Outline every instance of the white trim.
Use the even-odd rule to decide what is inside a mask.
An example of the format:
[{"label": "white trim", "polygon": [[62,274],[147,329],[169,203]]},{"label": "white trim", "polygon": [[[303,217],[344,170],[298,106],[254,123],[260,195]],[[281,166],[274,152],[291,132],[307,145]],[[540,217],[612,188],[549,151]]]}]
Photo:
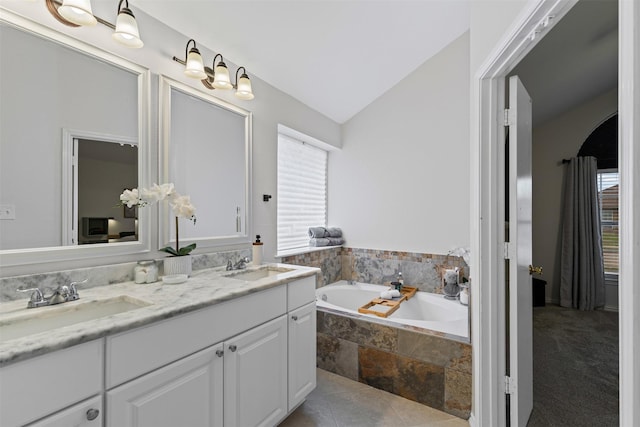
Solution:
[{"label": "white trim", "polygon": [[278,124],[277,127],[278,134],[282,134],[291,138],[314,146],[329,152],[334,151],[338,151],[341,149],[315,138],[296,130],[281,124]]},{"label": "white trim", "polygon": [[[501,291],[498,285],[502,260],[498,244],[499,229],[498,180],[492,171],[497,170],[498,141],[497,136],[499,101],[497,87],[501,80],[533,46],[526,43],[527,37],[543,15],[555,15],[554,24],[578,1],[531,0],[512,29],[500,42],[476,75],[479,100],[473,119],[471,155],[472,175],[472,220],[471,228],[472,258],[475,296],[472,300],[473,378],[473,401],[472,418],[477,426],[505,426],[504,407],[500,393],[501,376],[499,359],[504,348],[504,341],[499,326]],[[619,149],[619,167],[621,175],[621,223],[620,322],[620,426],[640,425],[640,366],[636,363],[640,358],[640,316],[634,318],[634,309],[640,305],[640,290],[635,284],[640,283],[640,224],[634,224],[634,212],[640,208],[640,150],[636,147],[640,128],[640,62],[638,50],[640,46],[640,4],[633,0],[619,0]]]},{"label": "white trim", "polygon": [[[138,130],[139,154],[138,167],[139,185],[148,185],[151,147],[148,139],[150,122],[149,110],[150,100],[150,70],[118,56],[27,19],[5,8],[0,6],[0,21],[47,39],[75,50],[82,54],[88,55],[137,75],[138,91]],[[76,246],[63,246],[6,250],[0,251],[0,266],[3,276],[27,274],[27,266],[45,266],[48,262],[52,265],[64,261],[73,261],[143,254],[149,252],[150,244],[151,215],[143,212],[139,217],[139,240],[134,242],[111,243]]]},{"label": "white trim", "polygon": [[[221,108],[244,118],[245,171],[244,175],[245,185],[244,210],[241,221],[244,226],[242,230],[237,234],[222,236],[209,236],[186,239],[183,243],[197,243],[197,249],[229,247],[233,245],[245,245],[251,243],[252,227],[252,137],[252,112],[225,101],[214,96],[164,75],[160,75],[158,80],[159,128],[160,141],[159,148],[159,173],[161,182],[170,182],[169,154],[171,130],[171,94],[173,89]],[[165,203],[159,209],[158,249],[176,243],[170,234],[170,221],[172,217],[169,206]]]},{"label": "white trim", "polygon": [[[121,144],[135,145],[138,146],[138,142],[137,138],[107,134],[91,131],[62,128],[62,135],[62,235],[62,241],[63,245],[78,245],[78,239],[77,219],[78,211],[77,201],[78,183],[78,145],[77,140],[87,140]],[[141,175],[138,171],[138,180]],[[138,162],[140,162],[140,156],[138,156]]]},{"label": "white trim", "polygon": [[619,84],[618,93],[619,123],[620,220],[620,246],[619,305],[620,373],[619,391],[620,403],[620,426],[640,426],[640,364],[640,316],[634,313],[640,306],[640,242],[640,224],[637,219],[640,214],[640,69],[640,3],[636,0],[619,0]]}]

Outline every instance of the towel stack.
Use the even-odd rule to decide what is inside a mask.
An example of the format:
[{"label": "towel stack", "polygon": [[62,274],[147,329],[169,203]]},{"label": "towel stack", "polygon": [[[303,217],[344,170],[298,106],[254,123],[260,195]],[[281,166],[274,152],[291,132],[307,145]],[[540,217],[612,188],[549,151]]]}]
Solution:
[{"label": "towel stack", "polygon": [[389,289],[380,293],[380,298],[385,299],[392,299],[398,297],[402,296],[401,295],[400,291],[399,291],[395,289]]},{"label": "towel stack", "polygon": [[342,237],[342,232],[340,228],[336,227],[324,228],[326,227],[310,227],[308,231],[309,237],[310,237],[309,246],[314,246],[318,247],[325,246],[338,246],[344,244],[345,241]]}]

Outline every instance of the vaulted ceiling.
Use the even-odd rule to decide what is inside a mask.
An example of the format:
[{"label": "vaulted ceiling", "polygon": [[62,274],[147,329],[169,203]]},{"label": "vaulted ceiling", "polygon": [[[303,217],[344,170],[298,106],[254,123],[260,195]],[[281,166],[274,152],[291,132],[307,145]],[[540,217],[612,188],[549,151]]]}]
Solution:
[{"label": "vaulted ceiling", "polygon": [[469,27],[469,0],[294,0],[248,0],[216,1],[190,0],[131,0],[131,8],[141,10],[217,53],[222,53],[228,61],[245,66],[249,72],[337,122],[345,122],[466,31]]}]

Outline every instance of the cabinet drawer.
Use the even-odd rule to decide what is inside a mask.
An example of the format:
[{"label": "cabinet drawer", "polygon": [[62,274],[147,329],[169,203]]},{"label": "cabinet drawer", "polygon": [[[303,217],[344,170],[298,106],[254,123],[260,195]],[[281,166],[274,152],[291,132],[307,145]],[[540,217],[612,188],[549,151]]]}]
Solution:
[{"label": "cabinet drawer", "polygon": [[200,310],[116,335],[107,338],[106,388],[109,389],[195,352],[286,313],[286,286],[279,286],[228,301]]},{"label": "cabinet drawer", "polygon": [[30,427],[101,427],[103,417],[102,396],[99,395],[71,407],[28,426]]},{"label": "cabinet drawer", "polygon": [[316,280],[316,275],[307,277],[288,283],[288,299],[287,310],[290,311],[315,300]]},{"label": "cabinet drawer", "polygon": [[95,395],[102,391],[103,363],[103,341],[100,339],[13,364],[0,369],[0,426],[7,427],[23,425]]}]

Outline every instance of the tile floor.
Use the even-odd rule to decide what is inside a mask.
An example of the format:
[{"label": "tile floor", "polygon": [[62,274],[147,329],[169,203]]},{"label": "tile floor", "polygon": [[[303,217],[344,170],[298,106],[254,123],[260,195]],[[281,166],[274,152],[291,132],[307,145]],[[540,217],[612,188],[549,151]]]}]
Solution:
[{"label": "tile floor", "polygon": [[429,407],[323,370],[317,369],[317,386],[304,403],[278,426],[281,427],[424,427],[465,427],[469,425],[467,421]]}]

